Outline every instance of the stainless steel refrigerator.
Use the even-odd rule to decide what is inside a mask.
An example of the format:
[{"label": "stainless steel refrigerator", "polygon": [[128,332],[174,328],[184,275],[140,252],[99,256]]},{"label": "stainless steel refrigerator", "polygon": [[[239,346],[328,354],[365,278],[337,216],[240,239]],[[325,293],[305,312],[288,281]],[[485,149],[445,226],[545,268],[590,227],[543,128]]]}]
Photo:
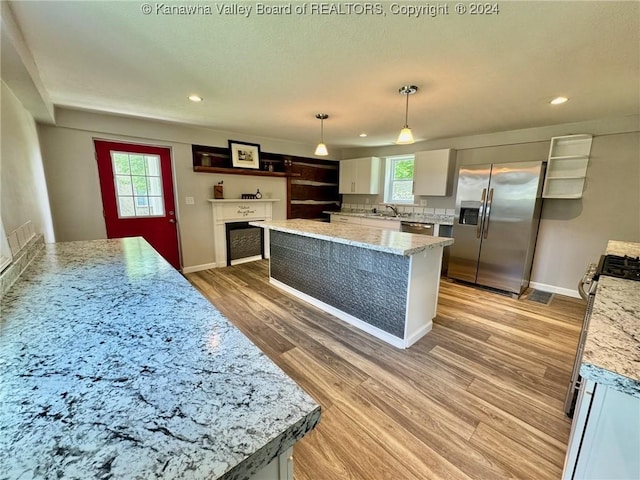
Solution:
[{"label": "stainless steel refrigerator", "polygon": [[519,295],[528,287],[539,222],[541,206],[541,193],[545,169],[544,162],[511,163],[462,166],[459,171],[454,225],[453,230],[454,243],[450,249],[448,277],[510,292]]}]

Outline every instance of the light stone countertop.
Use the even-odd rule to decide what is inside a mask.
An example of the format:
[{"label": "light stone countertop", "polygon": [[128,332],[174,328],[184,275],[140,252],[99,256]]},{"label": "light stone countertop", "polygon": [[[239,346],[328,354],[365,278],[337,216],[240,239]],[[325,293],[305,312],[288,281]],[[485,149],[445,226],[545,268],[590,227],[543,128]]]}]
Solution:
[{"label": "light stone countertop", "polygon": [[411,256],[426,250],[453,244],[453,238],[436,237],[395,231],[364,228],[360,226],[340,223],[330,223],[299,219],[270,221],[260,221],[250,222],[251,225],[278,231],[345,244],[398,255]]},{"label": "light stone countertop", "polygon": [[606,254],[609,255],[627,256],[634,257],[640,257],[640,243],[628,242],[622,241],[610,240],[607,245]]},{"label": "light stone countertop", "polygon": [[380,215],[371,213],[361,212],[331,211],[322,212],[332,215],[352,216],[357,217],[407,222],[424,223],[429,223],[453,226],[454,219],[454,215],[438,214],[418,214],[403,216],[404,215],[396,216]]},{"label": "light stone countertop", "polygon": [[0,479],[51,478],[85,478],[242,479],[264,466],[313,429],[320,417],[320,406],[255,346],[141,238],[63,243],[48,245],[2,299],[0,329]]},{"label": "light stone countertop", "polygon": [[[631,395],[640,398],[640,282],[601,275],[599,279],[589,324],[580,373],[584,377],[612,387]],[[640,243],[609,241],[606,254],[637,256],[640,251]]]}]

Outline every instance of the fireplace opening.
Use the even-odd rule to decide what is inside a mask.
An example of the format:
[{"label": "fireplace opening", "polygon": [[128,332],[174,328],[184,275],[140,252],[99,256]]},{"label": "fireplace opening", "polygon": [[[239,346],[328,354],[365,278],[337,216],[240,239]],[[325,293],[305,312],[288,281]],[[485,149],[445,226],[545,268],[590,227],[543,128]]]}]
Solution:
[{"label": "fireplace opening", "polygon": [[264,258],[264,237],[262,228],[249,225],[249,222],[230,222],[225,224],[226,230],[226,242],[227,266],[258,260]]}]

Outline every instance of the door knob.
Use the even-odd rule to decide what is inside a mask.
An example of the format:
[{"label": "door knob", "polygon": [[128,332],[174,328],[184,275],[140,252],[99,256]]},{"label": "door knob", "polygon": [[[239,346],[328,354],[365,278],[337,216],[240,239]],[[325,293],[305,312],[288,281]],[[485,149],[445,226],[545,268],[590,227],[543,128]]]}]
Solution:
[{"label": "door knob", "polygon": [[173,219],[169,219],[169,223],[175,223],[175,220]]}]

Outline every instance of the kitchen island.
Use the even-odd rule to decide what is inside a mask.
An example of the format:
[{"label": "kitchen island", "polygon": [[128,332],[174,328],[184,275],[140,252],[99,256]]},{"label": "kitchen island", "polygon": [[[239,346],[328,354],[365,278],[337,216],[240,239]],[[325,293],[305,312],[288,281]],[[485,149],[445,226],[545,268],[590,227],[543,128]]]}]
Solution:
[{"label": "kitchen island", "polygon": [[[290,448],[319,422],[321,408],[222,315],[140,237],[117,240],[49,244],[2,299],[0,349],[0,478],[78,478],[247,479],[259,471],[263,478],[291,478]],[[274,477],[264,476],[266,471],[277,471]]]},{"label": "kitchen island", "polygon": [[270,230],[270,282],[296,296],[353,325],[399,348],[407,348],[431,330],[436,311],[443,247],[453,243],[453,239],[428,236],[342,224],[328,223],[297,219],[282,221],[254,222],[250,224]]},{"label": "kitchen island", "polygon": [[[598,280],[580,369],[582,380],[574,415],[563,475],[563,479],[599,479],[606,478],[635,479],[640,478],[640,378],[640,281],[612,277],[602,274]],[[640,256],[640,243],[609,241],[605,254],[610,255],[636,257]]]}]

